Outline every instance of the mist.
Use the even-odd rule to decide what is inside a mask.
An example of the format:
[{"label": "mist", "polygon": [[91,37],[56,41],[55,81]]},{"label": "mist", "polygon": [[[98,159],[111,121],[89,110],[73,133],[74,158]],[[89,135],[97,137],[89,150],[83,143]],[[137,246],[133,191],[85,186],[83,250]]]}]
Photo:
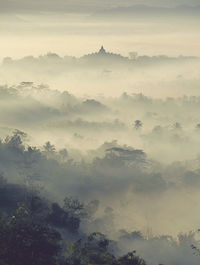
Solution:
[{"label": "mist", "polygon": [[[58,264],[77,265],[64,260],[65,241],[84,240],[92,233],[101,233],[110,239],[110,253],[120,261],[120,257],[134,250],[148,265],[178,265],[199,264],[200,184],[200,98],[199,89],[200,85],[199,18],[200,9],[198,1],[192,0],[189,5],[186,1],[129,1],[64,1],[60,0],[56,3],[50,0],[31,2],[20,0],[18,4],[14,2],[0,3],[1,34],[0,71],[0,218],[15,219],[30,197],[39,201],[35,216],[40,223],[47,224],[61,234],[62,253]],[[70,205],[77,207],[73,212]]]}]

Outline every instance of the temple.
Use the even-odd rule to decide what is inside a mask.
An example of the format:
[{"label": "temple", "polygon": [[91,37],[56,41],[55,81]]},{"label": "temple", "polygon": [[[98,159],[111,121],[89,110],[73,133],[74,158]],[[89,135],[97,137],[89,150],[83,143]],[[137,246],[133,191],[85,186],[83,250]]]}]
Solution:
[{"label": "temple", "polygon": [[93,53],[86,55],[85,55],[81,58],[86,59],[102,59],[104,60],[109,59],[107,60],[113,59],[117,59],[119,60],[128,59],[124,57],[119,54],[111,53],[106,51],[103,45],[102,45],[98,52]]},{"label": "temple", "polygon": [[[85,55],[79,59],[82,61],[82,62],[87,64],[87,66],[91,65],[93,67],[102,67],[106,69],[107,69],[107,67],[114,67],[127,63],[129,63],[129,59],[126,57],[121,56],[120,54],[116,54],[111,52],[106,51],[103,45],[102,45],[98,51],[96,52]],[[110,72],[111,71],[106,71],[106,73]]]},{"label": "temple", "polygon": [[98,53],[101,54],[106,54],[107,53],[103,46],[104,45],[102,45]]}]

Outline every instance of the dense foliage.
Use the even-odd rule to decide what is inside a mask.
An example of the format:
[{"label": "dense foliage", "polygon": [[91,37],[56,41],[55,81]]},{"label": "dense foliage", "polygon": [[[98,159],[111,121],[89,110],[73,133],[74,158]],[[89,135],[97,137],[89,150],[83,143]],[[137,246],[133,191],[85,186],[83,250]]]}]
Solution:
[{"label": "dense foliage", "polygon": [[[4,207],[0,207],[1,211],[0,226],[0,265],[73,265],[145,265],[144,261],[135,255],[135,251],[119,258],[115,257],[114,253],[111,246],[113,242],[107,239],[105,235],[98,233],[94,233],[89,236],[79,235],[78,230],[82,218],[89,218],[90,209],[87,204],[87,210],[85,205],[78,200],[71,197],[66,197],[64,201],[64,206],[62,207],[57,203],[51,203],[39,196],[36,191],[30,190],[19,185],[13,185],[7,184],[3,176],[0,183],[1,195],[3,199]],[[61,228],[75,235],[76,238],[81,237],[73,242],[70,238],[65,245],[65,241],[60,231]],[[23,191],[24,196],[19,194],[14,198],[9,198],[8,194],[11,188],[15,191]],[[6,211],[2,212],[6,205],[7,207]],[[13,212],[16,204],[17,206]],[[21,201],[16,201],[20,199]]]}]

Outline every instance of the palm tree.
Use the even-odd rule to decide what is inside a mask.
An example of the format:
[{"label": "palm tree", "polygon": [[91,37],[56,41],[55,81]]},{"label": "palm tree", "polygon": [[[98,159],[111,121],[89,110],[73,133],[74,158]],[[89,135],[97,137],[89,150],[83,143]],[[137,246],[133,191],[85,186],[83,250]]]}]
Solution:
[{"label": "palm tree", "polygon": [[134,124],[134,128],[137,130],[141,128],[142,128],[143,124],[140,120],[135,120]]}]

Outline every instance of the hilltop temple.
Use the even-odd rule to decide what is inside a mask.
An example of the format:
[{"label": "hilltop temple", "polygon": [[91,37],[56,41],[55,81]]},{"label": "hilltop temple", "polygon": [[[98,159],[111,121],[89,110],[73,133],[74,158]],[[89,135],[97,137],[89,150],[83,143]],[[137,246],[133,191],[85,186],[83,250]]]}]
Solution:
[{"label": "hilltop temple", "polygon": [[82,57],[83,59],[102,60],[126,60],[129,58],[124,57],[119,54],[117,54],[111,53],[106,51],[103,45],[102,45],[98,52],[93,53],[86,55]]},{"label": "hilltop temple", "polygon": [[98,53],[99,54],[106,54],[107,53],[103,46],[104,45],[102,45]]}]

